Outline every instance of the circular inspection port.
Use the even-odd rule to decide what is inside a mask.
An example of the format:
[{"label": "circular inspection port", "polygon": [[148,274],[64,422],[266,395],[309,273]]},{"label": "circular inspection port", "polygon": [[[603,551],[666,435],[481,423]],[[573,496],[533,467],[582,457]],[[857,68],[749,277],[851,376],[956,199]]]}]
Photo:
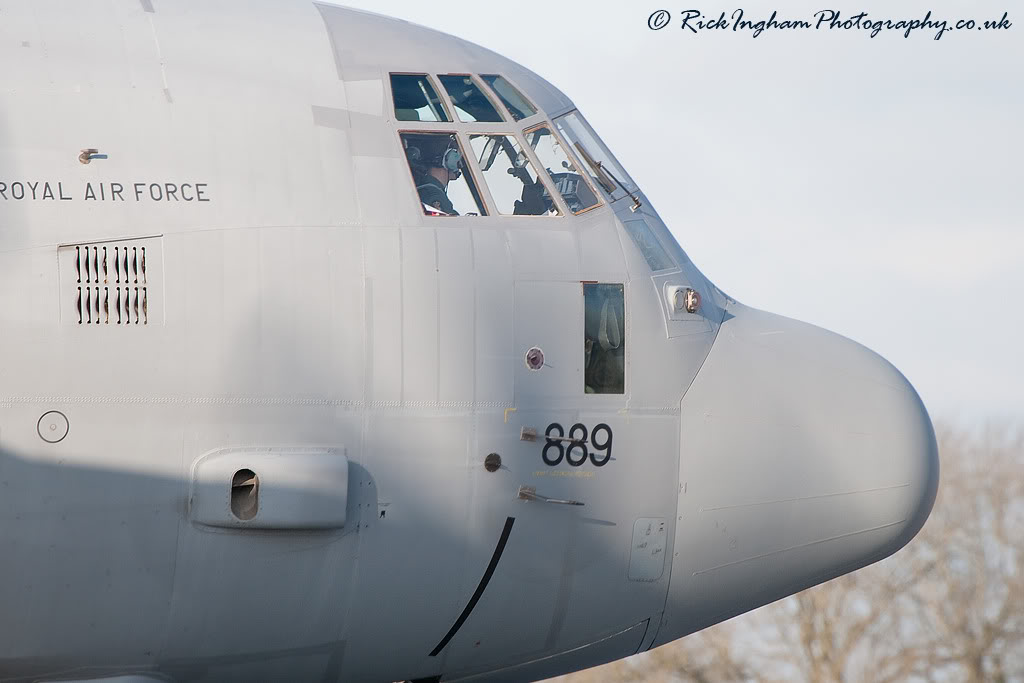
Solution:
[{"label": "circular inspection port", "polygon": [[58,443],[66,437],[69,431],[69,422],[65,415],[58,411],[50,411],[41,416],[37,424],[37,430],[40,437],[45,441],[49,443]]},{"label": "circular inspection port", "polygon": [[490,453],[485,457],[484,464],[485,469],[489,472],[495,472],[501,468],[502,463],[501,456],[497,453]]}]

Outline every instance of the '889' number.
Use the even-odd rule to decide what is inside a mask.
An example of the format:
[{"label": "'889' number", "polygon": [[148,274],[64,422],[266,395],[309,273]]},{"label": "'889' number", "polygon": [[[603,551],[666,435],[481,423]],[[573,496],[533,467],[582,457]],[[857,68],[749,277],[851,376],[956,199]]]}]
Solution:
[{"label": "'889' number", "polygon": [[589,435],[590,448],[588,445],[588,431],[585,425],[578,423],[571,426],[567,435],[561,423],[551,423],[545,431],[545,443],[542,453],[542,459],[548,466],[555,466],[561,463],[563,459],[571,466],[578,467],[584,464],[588,459],[597,467],[602,467],[611,459],[613,438],[612,429],[605,423],[598,424]]}]

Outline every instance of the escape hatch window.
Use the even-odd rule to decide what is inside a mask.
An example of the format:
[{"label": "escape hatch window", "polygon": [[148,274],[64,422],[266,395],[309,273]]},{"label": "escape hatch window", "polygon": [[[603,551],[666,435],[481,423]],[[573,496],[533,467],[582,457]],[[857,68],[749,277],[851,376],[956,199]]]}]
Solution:
[{"label": "escape hatch window", "polygon": [[470,135],[470,144],[484,179],[499,213],[507,215],[560,215],[560,211],[553,201],[516,138],[510,135],[496,134],[480,135]]},{"label": "escape hatch window", "polygon": [[408,121],[448,122],[450,119],[427,75],[423,74],[390,74],[394,108],[396,120]]},{"label": "escape hatch window", "polygon": [[613,158],[609,150],[600,141],[578,111],[574,111],[555,120],[556,127],[582,161],[594,184],[602,188],[612,201],[623,198],[629,193],[635,193],[637,188],[631,179]]},{"label": "escape hatch window", "polygon": [[502,122],[503,118],[491,102],[469,75],[439,75],[438,77],[449,96],[460,121],[465,122]]},{"label": "escape hatch window", "polygon": [[537,109],[512,85],[500,75],[490,74],[484,74],[480,76],[491,88],[505,106],[515,121],[519,121],[537,113]]},{"label": "escape hatch window", "polygon": [[588,394],[624,394],[625,355],[624,284],[583,283],[585,321],[584,330],[584,391]]},{"label": "escape hatch window", "polygon": [[400,137],[421,207],[426,216],[486,215],[483,201],[470,173],[456,134],[445,132],[417,132],[400,132]]},{"label": "escape hatch window", "polygon": [[527,142],[535,152],[541,164],[549,175],[553,184],[559,192],[572,212],[578,214],[598,205],[599,201],[594,192],[564,151],[558,140],[547,125],[542,125],[524,132]]}]

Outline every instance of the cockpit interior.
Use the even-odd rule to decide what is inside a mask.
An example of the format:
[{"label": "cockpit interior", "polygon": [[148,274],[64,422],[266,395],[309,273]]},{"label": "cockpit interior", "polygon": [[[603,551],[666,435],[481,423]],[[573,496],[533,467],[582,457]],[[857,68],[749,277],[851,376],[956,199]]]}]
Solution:
[{"label": "cockpit interior", "polygon": [[550,121],[506,78],[497,74],[454,74],[390,73],[390,81],[395,120],[400,123],[399,135],[424,215],[437,217],[510,215],[558,217],[578,215],[635,192],[635,186],[576,110]]}]

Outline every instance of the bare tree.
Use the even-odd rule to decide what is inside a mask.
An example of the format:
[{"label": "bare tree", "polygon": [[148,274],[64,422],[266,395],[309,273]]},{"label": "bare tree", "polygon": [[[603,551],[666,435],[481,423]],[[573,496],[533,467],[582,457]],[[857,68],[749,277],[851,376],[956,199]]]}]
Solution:
[{"label": "bare tree", "polygon": [[919,536],[893,557],[646,654],[568,677],[564,681],[748,681],[801,680],[816,683],[847,681],[895,682],[900,681],[1024,681],[1024,431],[1007,429],[985,429],[980,434],[941,426],[938,435],[942,471],[939,496],[932,514]]}]

